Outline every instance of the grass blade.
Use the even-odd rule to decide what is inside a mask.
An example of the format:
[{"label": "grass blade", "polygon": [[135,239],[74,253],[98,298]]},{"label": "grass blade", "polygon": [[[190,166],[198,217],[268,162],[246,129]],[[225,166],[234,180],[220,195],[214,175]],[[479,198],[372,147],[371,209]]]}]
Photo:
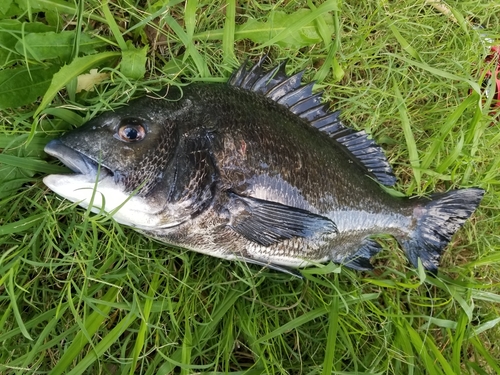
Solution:
[{"label": "grass blade", "polygon": [[[328,332],[325,354],[325,357],[323,363],[323,369],[322,374],[325,375],[332,374],[332,372],[336,358],[335,357],[336,342],[338,338],[339,317],[340,313],[339,300],[338,295],[334,295],[329,307]],[[335,275],[335,283],[338,284],[338,275]]]},{"label": "grass blade", "polygon": [[[237,299],[244,293],[233,288],[225,297],[223,301],[215,307],[209,323],[202,328],[193,338],[193,342],[199,342],[211,336],[217,325],[231,307],[232,308]],[[183,350],[180,348],[173,353],[165,364],[160,367],[157,374],[168,374],[172,372],[175,366],[179,364],[182,365]]]},{"label": "grass blade", "polygon": [[[70,366],[75,357],[79,355],[82,350],[88,342],[87,337],[93,336],[103,322],[108,316],[109,312],[111,309],[111,304],[103,304],[95,306],[98,310],[93,312],[86,320],[85,323],[84,331],[79,331],[72,343],[67,349],[51,372],[51,375],[59,375],[65,373]],[[111,287],[101,299],[104,302],[111,302],[115,300],[120,289],[116,287]],[[122,320],[124,326],[128,321]],[[72,303],[69,300],[68,303]]]},{"label": "grass blade", "polygon": [[297,318],[290,321],[286,323],[272,332],[268,334],[257,339],[255,343],[256,344],[262,343],[274,337],[281,335],[286,332],[292,329],[296,329],[296,328],[328,313],[329,311],[328,309],[321,307],[306,313]]},{"label": "grass blade", "polygon": [[66,310],[67,309],[60,304],[55,313],[52,317],[47,323],[42,332],[37,338],[37,340],[26,357],[21,367],[25,368],[29,368],[32,363],[34,358],[45,350],[46,350],[47,338],[51,336],[51,331],[60,323],[60,319],[63,315]]},{"label": "grass blade", "polygon": [[497,374],[500,374],[500,366],[498,360],[498,358],[494,358],[484,347],[483,344],[477,336],[473,338],[470,341],[474,347],[481,356],[488,364],[493,371]]},{"label": "grass blade", "polygon": [[135,373],[140,353],[146,348],[146,343],[145,339],[146,333],[148,329],[151,310],[155,294],[159,286],[159,273],[154,273],[153,276],[148,293],[148,297],[144,303],[144,307],[143,311],[141,315],[141,325],[139,329],[132,353],[132,362],[130,370],[130,375]]},{"label": "grass blade", "polygon": [[118,45],[122,51],[128,50],[128,47],[117,24],[113,15],[112,15],[108,6],[109,0],[102,0],[101,7],[103,12],[105,16],[106,22],[110,29]]},{"label": "grass blade", "polygon": [[33,216],[13,222],[0,226],[0,236],[3,236],[21,232],[25,232],[28,229],[34,226],[39,224],[46,215],[45,213],[43,214],[33,215]]},{"label": "grass blade", "polygon": [[418,189],[420,189],[421,178],[421,174],[419,158],[418,152],[415,139],[411,128],[410,121],[408,117],[408,112],[403,98],[397,84],[395,80],[393,82],[393,86],[395,97],[396,105],[400,114],[401,124],[406,142],[407,147],[408,151],[410,164],[412,168],[415,180],[415,184],[414,183],[409,189],[408,194],[412,195],[412,190],[416,184]]},{"label": "grass blade", "polygon": [[172,29],[176,34],[182,42],[186,48],[187,52],[186,57],[189,56],[192,58],[197,68],[200,77],[209,77],[210,75],[208,68],[204,60],[197,50],[193,43],[193,39],[186,33],[175,19],[171,15],[166,15],[164,18],[166,22]]},{"label": "grass blade", "polygon": [[8,272],[8,282],[6,286],[6,291],[10,299],[10,305],[12,309],[14,316],[20,330],[24,337],[31,341],[33,340],[29,334],[24,324],[16,301],[18,298],[14,291],[15,280],[14,282],[14,273],[16,272],[18,265],[18,261],[16,263]]},{"label": "grass blade", "polygon": [[429,72],[437,76],[445,78],[451,81],[455,81],[464,82],[468,83],[475,92],[479,94],[481,93],[481,89],[477,82],[470,79],[461,77],[452,73],[439,69],[432,67],[425,63],[409,59],[404,57],[400,55],[389,53],[388,55],[394,56],[396,58],[406,62],[411,65],[419,68]]},{"label": "grass blade", "polygon": [[406,320],[403,320],[404,329],[408,338],[416,352],[421,359],[425,367],[428,371],[429,375],[440,375],[444,374],[435,363],[435,362],[431,355],[429,354],[428,349],[431,345],[431,338],[426,336],[425,344],[418,332],[411,327]]},{"label": "grass blade", "polygon": [[234,53],[235,32],[235,28],[236,6],[236,0],[227,0],[225,9],[226,13],[226,17],[223,30],[222,45],[224,60],[227,64],[237,61],[236,57]]},{"label": "grass blade", "polygon": [[56,174],[59,173],[67,173],[69,169],[58,165],[52,164],[33,158],[27,158],[4,154],[0,154],[0,164],[8,165],[25,170],[51,174],[52,173]]},{"label": "grass blade", "polygon": [[117,341],[131,324],[136,320],[136,316],[134,312],[129,312],[124,318],[119,321],[116,325],[106,336],[101,339],[97,345],[91,350],[89,352],[71,371],[67,372],[67,375],[78,375],[83,373],[97,360],[109,349],[109,347]]},{"label": "grass blade", "polygon": [[403,49],[410,54],[413,58],[418,60],[420,61],[422,60],[419,54],[401,34],[397,28],[393,25],[389,25],[390,30],[391,30],[395,37],[398,41]]},{"label": "grass blade", "polygon": [[450,114],[446,120],[440,127],[439,137],[435,137],[434,141],[425,154],[422,159],[421,165],[422,169],[428,169],[433,161],[435,160],[445,141],[445,139],[456,125],[458,121],[463,114],[469,107],[477,102],[478,99],[477,94],[468,97]]}]

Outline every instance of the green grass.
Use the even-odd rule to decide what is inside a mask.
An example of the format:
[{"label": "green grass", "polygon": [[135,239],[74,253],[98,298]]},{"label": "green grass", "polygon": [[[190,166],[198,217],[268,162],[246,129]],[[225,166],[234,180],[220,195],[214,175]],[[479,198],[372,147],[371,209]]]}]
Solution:
[{"label": "green grass", "polygon": [[[500,214],[500,131],[497,112],[491,111],[487,99],[479,97],[484,63],[488,50],[483,33],[500,44],[500,6],[491,1],[447,1],[456,22],[424,1],[281,1],[275,2],[241,1],[85,1],[81,7],[63,0],[30,0],[26,2],[3,1],[0,7],[0,176],[0,374],[190,374],[194,373],[267,374],[500,374]],[[370,133],[384,148],[398,177],[397,190],[406,194],[421,194],[457,187],[480,186],[488,191],[479,210],[456,236],[443,255],[439,275],[434,278],[408,266],[403,254],[390,239],[375,260],[376,270],[368,274],[334,266],[304,271],[304,280],[242,263],[224,261],[160,244],[114,222],[107,217],[92,214],[52,194],[41,182],[44,175],[65,170],[42,152],[46,142],[103,111],[125,104],[131,97],[172,84],[200,81],[224,81],[245,57],[254,60],[266,52],[275,63],[288,58],[289,72],[306,69],[305,80],[315,79],[334,108],[342,109],[345,123]],[[77,92],[76,77],[94,67],[109,75],[91,91]],[[49,38],[57,47],[44,45]]]}]

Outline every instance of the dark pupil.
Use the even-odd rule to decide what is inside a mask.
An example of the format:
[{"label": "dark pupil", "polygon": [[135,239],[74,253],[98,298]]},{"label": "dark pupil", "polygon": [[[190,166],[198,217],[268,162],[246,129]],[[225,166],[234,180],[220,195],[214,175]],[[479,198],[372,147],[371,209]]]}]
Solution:
[{"label": "dark pupil", "polygon": [[125,136],[130,140],[135,140],[138,136],[138,132],[136,129],[132,128],[126,128],[124,131]]}]

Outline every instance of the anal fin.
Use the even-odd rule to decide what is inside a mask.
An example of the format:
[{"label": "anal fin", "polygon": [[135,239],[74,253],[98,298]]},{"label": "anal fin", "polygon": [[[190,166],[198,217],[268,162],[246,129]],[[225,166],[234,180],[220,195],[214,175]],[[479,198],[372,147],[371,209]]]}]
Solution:
[{"label": "anal fin", "polygon": [[367,238],[363,241],[361,246],[358,251],[353,254],[342,261],[343,265],[352,269],[358,270],[362,271],[373,270],[373,267],[370,261],[371,257],[377,254],[382,248],[375,240]]}]

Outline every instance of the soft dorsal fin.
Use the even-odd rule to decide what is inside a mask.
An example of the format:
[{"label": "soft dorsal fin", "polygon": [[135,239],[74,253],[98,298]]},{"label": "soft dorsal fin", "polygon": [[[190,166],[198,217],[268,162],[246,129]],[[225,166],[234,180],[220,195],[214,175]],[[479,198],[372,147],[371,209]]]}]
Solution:
[{"label": "soft dorsal fin", "polygon": [[352,160],[365,169],[367,174],[373,177],[380,183],[387,186],[393,186],[396,181],[393,171],[382,149],[363,131],[356,131],[343,125],[339,117],[340,111],[331,112],[326,104],[322,103],[322,92],[313,93],[314,82],[302,85],[301,80],[304,72],[302,71],[290,76],[286,75],[285,69],[286,61],[267,72],[261,67],[266,57],[264,57],[248,70],[246,62],[232,75],[228,82],[229,85],[259,93],[286,107],[293,113],[307,121],[314,127],[329,135]]}]

